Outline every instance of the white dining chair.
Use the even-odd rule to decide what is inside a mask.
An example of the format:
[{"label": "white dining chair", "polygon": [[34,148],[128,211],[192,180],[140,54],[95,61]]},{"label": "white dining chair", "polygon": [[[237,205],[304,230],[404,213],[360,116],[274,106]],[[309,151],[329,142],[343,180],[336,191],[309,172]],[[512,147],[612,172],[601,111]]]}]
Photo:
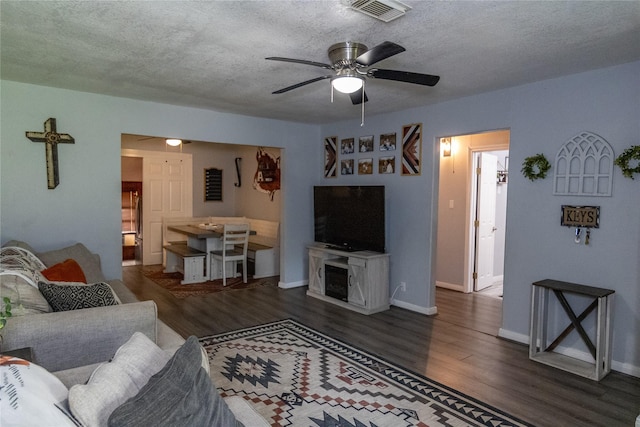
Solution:
[{"label": "white dining chair", "polygon": [[222,245],[222,249],[210,252],[211,258],[211,263],[210,267],[213,272],[213,262],[222,262],[222,270],[223,286],[226,286],[227,273],[226,275],[227,262],[234,262],[233,274],[235,277],[236,267],[238,261],[242,262],[243,270],[243,283],[247,283],[247,257],[248,239],[250,231],[250,224],[225,224],[223,228]]}]

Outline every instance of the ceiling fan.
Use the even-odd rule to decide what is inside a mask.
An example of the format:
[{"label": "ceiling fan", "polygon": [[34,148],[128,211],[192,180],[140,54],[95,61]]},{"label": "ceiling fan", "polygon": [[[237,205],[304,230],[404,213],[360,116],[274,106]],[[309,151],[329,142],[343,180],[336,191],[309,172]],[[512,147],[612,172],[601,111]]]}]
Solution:
[{"label": "ceiling fan", "polygon": [[363,87],[367,78],[390,80],[429,86],[435,86],[441,77],[434,75],[375,68],[369,68],[374,64],[407,50],[396,43],[386,41],[370,49],[361,43],[349,42],[343,42],[332,45],[328,50],[328,56],[332,64],[328,64],[312,61],[279,57],[267,57],[266,60],[289,62],[318,67],[334,71],[332,74],[314,78],[273,92],[273,94],[280,94],[322,80],[331,79],[332,88],[349,95],[354,105],[363,104],[363,116],[364,114],[364,103],[369,101]]}]

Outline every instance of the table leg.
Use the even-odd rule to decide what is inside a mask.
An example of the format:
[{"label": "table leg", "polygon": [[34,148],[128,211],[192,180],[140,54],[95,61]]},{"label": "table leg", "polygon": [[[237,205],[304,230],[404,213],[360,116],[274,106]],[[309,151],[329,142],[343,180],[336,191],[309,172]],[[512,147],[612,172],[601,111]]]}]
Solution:
[{"label": "table leg", "polygon": [[610,371],[611,357],[611,328],[610,324],[611,318],[611,312],[613,295],[598,298],[598,302],[596,342],[596,378],[601,378]]},{"label": "table leg", "polygon": [[222,242],[220,237],[213,237],[211,238],[207,238],[205,243],[206,247],[205,252],[206,250],[206,275],[209,280],[213,280],[221,278],[220,269],[216,267],[212,269],[211,263],[212,261],[211,252],[215,250],[220,250],[222,247]]},{"label": "table leg", "polygon": [[540,289],[536,286],[532,286],[531,307],[530,339],[529,356],[532,357],[537,353],[538,349],[538,339],[540,328],[540,314],[539,297]]},{"label": "table leg", "polygon": [[541,321],[542,329],[540,337],[540,343],[539,343],[541,352],[547,345],[547,324],[548,318],[549,296],[549,289],[543,287],[542,291],[542,300],[541,307],[542,305]]}]

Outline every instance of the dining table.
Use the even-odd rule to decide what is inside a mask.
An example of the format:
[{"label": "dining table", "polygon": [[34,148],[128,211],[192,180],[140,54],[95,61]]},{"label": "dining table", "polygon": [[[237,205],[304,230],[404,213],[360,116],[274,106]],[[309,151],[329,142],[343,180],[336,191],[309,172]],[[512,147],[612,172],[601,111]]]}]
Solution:
[{"label": "dining table", "polygon": [[[215,270],[211,268],[211,251],[222,250],[222,239],[224,228],[224,224],[204,224],[202,225],[171,225],[167,227],[168,230],[187,236],[187,246],[205,253],[205,277],[209,280],[213,280],[221,278],[221,268]],[[256,231],[250,231],[250,235],[255,235]]]}]

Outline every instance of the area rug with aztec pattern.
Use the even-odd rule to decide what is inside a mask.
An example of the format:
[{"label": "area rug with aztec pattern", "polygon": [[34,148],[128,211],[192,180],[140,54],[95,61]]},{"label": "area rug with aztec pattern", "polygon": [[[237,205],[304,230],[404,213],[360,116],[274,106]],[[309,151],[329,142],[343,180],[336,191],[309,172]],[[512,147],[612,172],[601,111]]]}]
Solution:
[{"label": "area rug with aztec pattern", "polygon": [[209,355],[212,379],[223,397],[236,395],[244,398],[273,426],[343,426],[362,427],[439,426],[524,426],[530,425],[497,409],[422,376],[403,369],[380,358],[323,334],[292,320],[283,320],[277,322],[199,339]]}]

